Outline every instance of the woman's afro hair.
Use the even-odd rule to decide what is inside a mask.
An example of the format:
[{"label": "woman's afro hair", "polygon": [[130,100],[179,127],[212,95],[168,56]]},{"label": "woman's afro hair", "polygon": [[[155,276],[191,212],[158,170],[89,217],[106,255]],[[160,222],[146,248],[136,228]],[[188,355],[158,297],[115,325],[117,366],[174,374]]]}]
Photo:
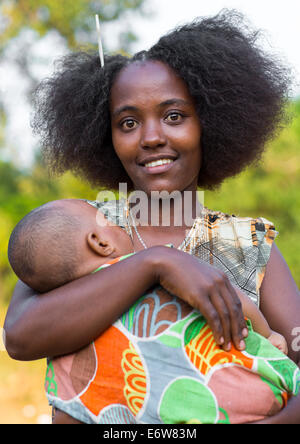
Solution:
[{"label": "woman's afro hair", "polygon": [[41,136],[44,154],[52,171],[60,173],[69,170],[86,178],[92,185],[117,189],[120,182],[127,182],[128,189],[132,190],[133,185],[116,154],[112,143],[109,104],[111,87],[120,71],[131,63],[150,60],[160,61],[170,66],[186,83],[195,102],[202,129],[202,165],[197,184],[202,188],[215,189],[227,178],[233,176],[260,159],[267,142],[278,134],[278,130],[288,122],[286,110],[291,83],[290,69],[282,64],[275,56],[266,53],[258,44],[260,32],[251,30],[243,16],[236,11],[222,10],[218,15],[208,18],[200,18],[176,29],[164,36],[147,51],[140,52],[130,58],[120,55],[105,56],[105,68],[100,68],[98,52],[76,52],[68,55],[58,62],[55,73],[40,84],[34,96],[35,112],[32,124],[35,133]]}]

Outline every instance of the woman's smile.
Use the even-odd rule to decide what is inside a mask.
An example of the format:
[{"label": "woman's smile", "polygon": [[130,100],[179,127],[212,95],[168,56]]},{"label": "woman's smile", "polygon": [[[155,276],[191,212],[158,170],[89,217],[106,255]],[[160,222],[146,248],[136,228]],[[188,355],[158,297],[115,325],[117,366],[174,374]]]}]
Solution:
[{"label": "woman's smile", "polygon": [[175,161],[173,160],[166,159],[162,159],[160,160],[147,163],[145,166],[141,166],[146,170],[144,171],[150,174],[159,174],[168,171],[173,165]]},{"label": "woman's smile", "polygon": [[173,70],[163,63],[155,61],[133,63],[121,71],[112,87],[110,105],[112,124],[112,137],[115,150],[126,171],[132,180],[135,189],[143,190],[149,193],[153,191],[167,191],[196,189],[198,177],[201,165],[201,151],[200,147],[201,127],[194,103],[183,80],[178,77]]}]

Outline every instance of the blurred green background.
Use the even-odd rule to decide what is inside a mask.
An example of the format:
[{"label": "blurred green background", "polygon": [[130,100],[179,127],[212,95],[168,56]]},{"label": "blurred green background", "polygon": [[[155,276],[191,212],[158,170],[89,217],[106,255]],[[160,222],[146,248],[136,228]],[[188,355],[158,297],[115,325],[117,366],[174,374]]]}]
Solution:
[{"label": "blurred green background", "polygon": [[[207,207],[241,216],[264,217],[272,221],[279,232],[277,243],[286,260],[297,283],[300,287],[300,256],[298,250],[300,242],[300,101],[296,99],[289,104],[294,116],[290,126],[283,130],[279,137],[270,143],[260,166],[250,168],[237,177],[226,181],[218,192],[205,192],[204,202]],[[20,37],[30,30],[34,32],[32,43],[44,39],[51,31],[59,35],[67,49],[74,49],[83,45],[90,46],[96,41],[94,29],[94,14],[99,13],[102,23],[122,22],[122,17],[129,12],[133,14],[151,14],[144,7],[145,0],[110,0],[106,1],[66,0],[62,2],[58,0],[21,0],[17,1],[5,0],[0,4],[0,56],[7,59],[7,48],[17,39],[18,52],[14,59],[21,74],[27,82],[28,100],[39,79],[31,72],[30,45],[25,50]],[[8,148],[6,135],[8,118],[5,103],[0,97],[0,329],[3,325],[6,311],[16,280],[9,266],[6,253],[10,234],[17,222],[32,209],[50,200],[62,198],[84,198],[95,199],[99,190],[94,189],[70,174],[57,178],[50,178],[37,150],[30,165],[25,167],[18,160],[18,149],[11,144]],[[44,362],[22,363],[10,360],[0,340],[0,423],[48,423],[50,412],[43,392]],[[118,35],[117,44],[120,50],[130,52],[131,44],[137,38],[129,27],[115,31]]]}]

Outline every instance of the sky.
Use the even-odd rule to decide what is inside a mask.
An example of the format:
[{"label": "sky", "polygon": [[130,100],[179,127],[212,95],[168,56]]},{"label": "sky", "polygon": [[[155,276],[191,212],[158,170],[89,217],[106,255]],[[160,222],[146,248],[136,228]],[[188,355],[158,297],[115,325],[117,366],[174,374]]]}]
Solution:
[{"label": "sky", "polygon": [[[243,13],[254,27],[265,31],[266,49],[277,54],[293,68],[296,81],[294,89],[294,96],[300,96],[300,0],[212,0],[204,2],[200,0],[146,0],[146,8],[152,11],[151,17],[142,18],[129,14],[126,20],[130,28],[135,32],[139,39],[133,48],[134,52],[148,48],[157,41],[159,37],[176,26],[190,21],[199,16],[209,16],[214,15],[224,8],[235,9]],[[13,157],[19,166],[30,166],[33,158],[33,151],[38,141],[31,135],[30,120],[30,108],[25,99],[26,84],[21,78],[17,70],[13,70],[3,61],[0,65],[0,93],[8,112],[7,137],[7,151],[4,150],[4,156]],[[44,63],[38,64],[32,68],[37,76],[42,78],[50,74],[53,67],[53,61],[67,51],[56,35],[50,35],[33,47],[38,57],[43,53]],[[107,26],[103,27],[104,41],[108,43],[113,42],[114,31]],[[34,37],[29,34],[25,36],[29,40]],[[14,43],[9,50],[13,55]]]}]

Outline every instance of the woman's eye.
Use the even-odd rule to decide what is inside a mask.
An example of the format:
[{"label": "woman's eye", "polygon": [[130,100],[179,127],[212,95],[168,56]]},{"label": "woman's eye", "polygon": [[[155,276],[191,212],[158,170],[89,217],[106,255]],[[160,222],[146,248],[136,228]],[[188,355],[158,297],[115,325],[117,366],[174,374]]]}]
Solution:
[{"label": "woman's eye", "polygon": [[137,123],[135,120],[131,119],[128,119],[124,121],[121,124],[122,128],[127,130],[134,129],[136,127]]},{"label": "woman's eye", "polygon": [[183,116],[181,114],[177,113],[173,112],[175,113],[171,113],[166,117],[166,121],[171,122],[178,122],[182,120]]}]

